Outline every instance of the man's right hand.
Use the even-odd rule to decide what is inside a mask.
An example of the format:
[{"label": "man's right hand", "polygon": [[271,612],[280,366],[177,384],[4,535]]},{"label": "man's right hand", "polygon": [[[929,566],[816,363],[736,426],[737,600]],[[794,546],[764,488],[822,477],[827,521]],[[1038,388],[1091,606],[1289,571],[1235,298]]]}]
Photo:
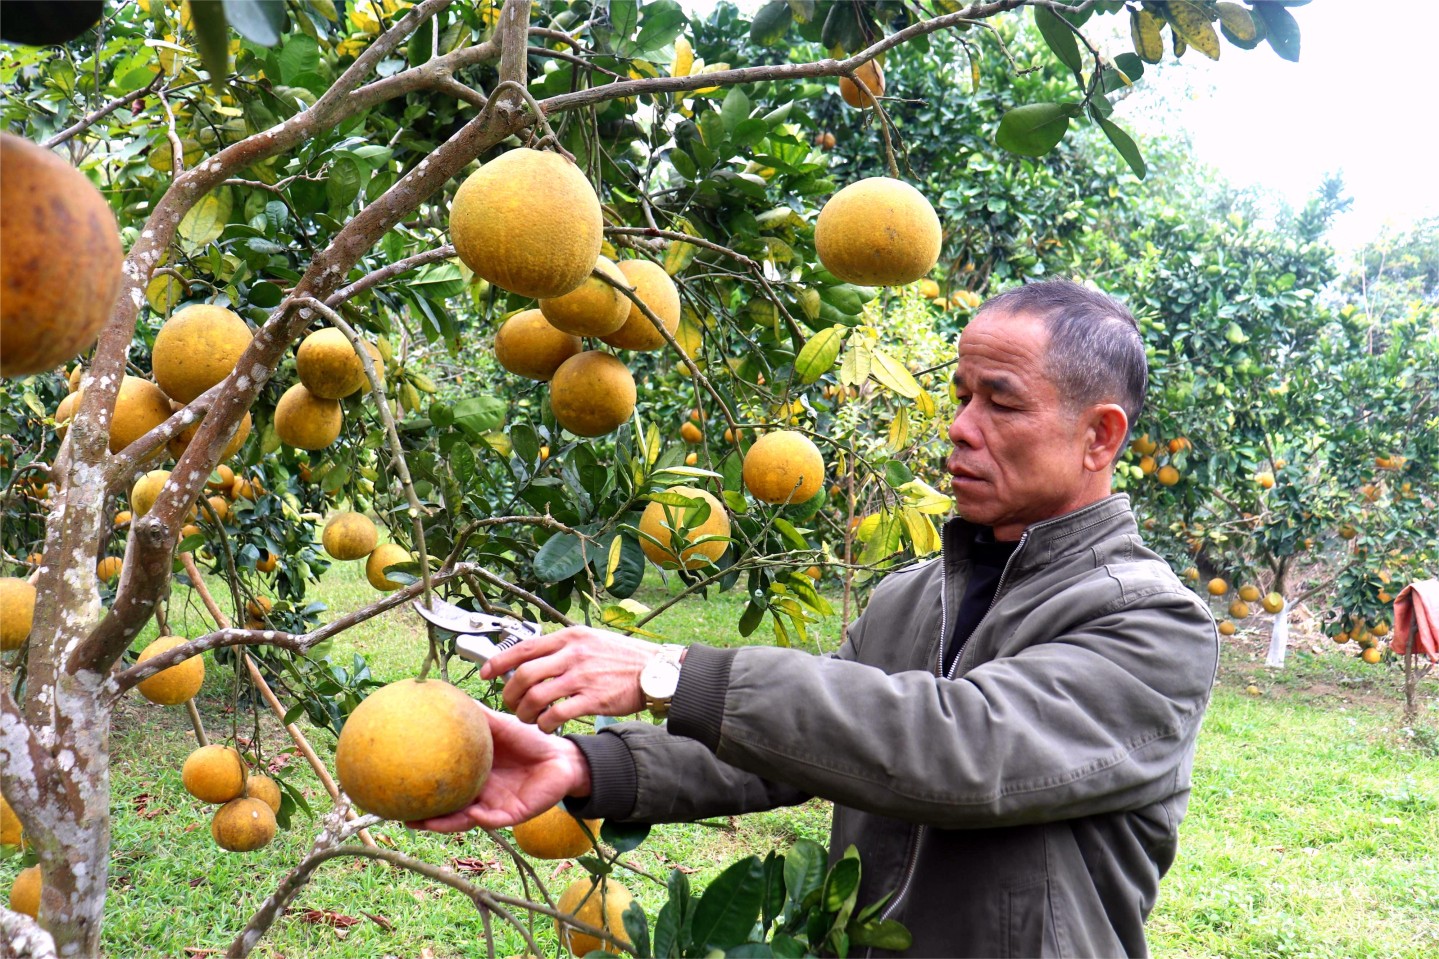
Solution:
[{"label": "man's right hand", "polygon": [[488,719],[493,743],[493,763],[490,774],[480,793],[469,806],[449,815],[407,823],[408,827],[454,834],[476,828],[503,828],[525,821],[551,808],[567,796],[588,796],[590,789],[588,765],[577,746],[567,739],[547,734],[515,718],[482,706]]}]

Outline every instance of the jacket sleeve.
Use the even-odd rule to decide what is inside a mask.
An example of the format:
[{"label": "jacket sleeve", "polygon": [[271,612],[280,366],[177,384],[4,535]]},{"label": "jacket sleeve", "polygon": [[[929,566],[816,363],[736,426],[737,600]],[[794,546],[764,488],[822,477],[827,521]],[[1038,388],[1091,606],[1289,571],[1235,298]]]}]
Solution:
[{"label": "jacket sleeve", "polygon": [[[888,674],[872,666],[845,658],[817,659],[794,650],[758,647],[729,650],[692,646],[670,714],[669,730],[713,750],[718,759],[741,770],[864,811],[944,828],[972,828],[1057,820],[1144,806],[1180,790],[1212,685],[1217,649],[1213,622],[1193,597],[1176,584],[1010,655],[982,664],[953,681],[920,670]],[[882,623],[869,623],[866,642],[885,642]]]},{"label": "jacket sleeve", "polygon": [[[596,734],[568,737],[581,749],[590,768],[592,793],[586,800],[568,799],[565,806],[576,816],[651,823],[676,822],[761,811],[804,802],[813,796],[808,790],[744,770],[718,758],[712,748],[692,737],[674,734],[675,714],[672,706],[667,728],[636,721],[610,726]],[[697,700],[696,693],[711,686],[715,679],[700,661],[687,659],[674,702]],[[854,641],[862,628],[862,617],[848,628],[849,637],[832,659],[853,659]],[[691,650],[715,651],[704,647],[692,646]]]}]

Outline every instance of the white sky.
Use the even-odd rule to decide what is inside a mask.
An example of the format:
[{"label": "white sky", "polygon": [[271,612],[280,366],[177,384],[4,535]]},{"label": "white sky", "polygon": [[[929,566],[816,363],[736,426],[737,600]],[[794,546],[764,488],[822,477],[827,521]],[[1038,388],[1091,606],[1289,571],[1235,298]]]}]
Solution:
[{"label": "white sky", "polygon": [[[1266,44],[1247,52],[1222,42],[1221,62],[1213,63],[1192,50],[1179,62],[1166,53],[1165,70],[1148,72],[1141,84],[1170,90],[1176,109],[1162,118],[1166,129],[1187,129],[1200,159],[1215,166],[1236,186],[1257,185],[1273,189],[1298,206],[1312,195],[1327,171],[1341,171],[1354,206],[1336,222],[1331,239],[1345,250],[1373,236],[1384,225],[1401,227],[1421,217],[1439,215],[1439,112],[1433,104],[1439,89],[1439,0],[1387,0],[1363,3],[1317,0],[1291,10],[1301,29],[1301,58],[1297,64],[1280,59]],[[1113,54],[1129,49],[1126,16],[1094,17],[1090,25],[1115,27],[1124,40],[1101,45]],[[1116,111],[1116,119],[1147,112],[1138,103],[1144,91]],[[714,6],[714,0],[681,0],[682,5],[701,16]],[[738,0],[741,10],[756,11],[763,0]]]}]

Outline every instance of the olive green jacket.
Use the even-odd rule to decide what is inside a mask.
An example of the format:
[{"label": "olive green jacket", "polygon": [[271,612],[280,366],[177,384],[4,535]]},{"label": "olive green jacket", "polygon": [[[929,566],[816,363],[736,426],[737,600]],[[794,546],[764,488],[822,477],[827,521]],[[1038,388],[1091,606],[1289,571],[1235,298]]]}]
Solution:
[{"label": "olive green jacket", "polygon": [[818,796],[835,802],[830,856],[856,845],[862,861],[861,904],[895,893],[884,915],[905,924],[915,937],[910,956],[1098,956],[1147,954],[1143,924],[1177,848],[1177,829],[1186,809],[1195,743],[1217,668],[1218,638],[1208,609],[1141,540],[1126,496],[1118,495],[1028,528],[1006,567],[992,605],[945,678],[938,667],[969,572],[968,549],[976,527],[954,519],[944,529],[941,556],[885,578],[837,654],[820,658],[787,648],[690,646],[666,728],[627,722],[577,740],[590,762],[593,794],[576,812],[632,822],[674,822],[771,808]]}]

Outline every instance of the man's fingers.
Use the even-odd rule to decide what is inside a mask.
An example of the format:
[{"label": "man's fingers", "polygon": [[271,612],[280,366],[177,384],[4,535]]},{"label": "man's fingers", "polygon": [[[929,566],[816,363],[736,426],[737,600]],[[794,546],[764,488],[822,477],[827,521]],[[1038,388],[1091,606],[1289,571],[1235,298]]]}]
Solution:
[{"label": "man's fingers", "polygon": [[536,658],[551,654],[564,645],[562,635],[564,630],[556,633],[546,634],[523,641],[493,657],[483,665],[480,675],[485,679],[492,679]]}]

